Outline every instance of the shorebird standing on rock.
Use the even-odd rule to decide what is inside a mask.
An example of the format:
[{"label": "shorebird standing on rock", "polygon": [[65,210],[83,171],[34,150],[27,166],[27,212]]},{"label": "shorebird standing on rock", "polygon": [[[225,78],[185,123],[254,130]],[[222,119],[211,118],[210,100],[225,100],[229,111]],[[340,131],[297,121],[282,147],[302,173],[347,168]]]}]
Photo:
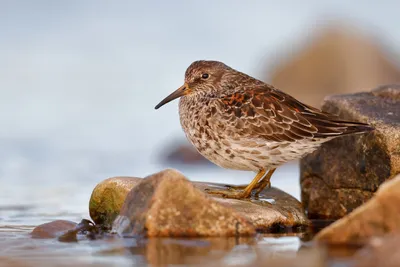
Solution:
[{"label": "shorebird standing on rock", "polygon": [[218,61],[194,61],[186,70],[184,85],[168,96],[157,105],[156,109],[173,100],[180,97],[179,107],[180,121],[185,134],[189,140],[203,156],[220,167],[239,170],[253,171],[258,173],[247,187],[239,187],[227,190],[215,190],[207,192],[213,194],[220,194],[225,197],[241,199],[251,197],[253,190],[256,196],[266,187],[270,187],[270,178],[277,167],[289,161],[300,158],[314,151],[323,143],[343,135],[368,132],[374,129],[367,124],[341,120],[335,115],[320,110],[302,103],[291,96],[277,89],[272,86],[234,69]]}]

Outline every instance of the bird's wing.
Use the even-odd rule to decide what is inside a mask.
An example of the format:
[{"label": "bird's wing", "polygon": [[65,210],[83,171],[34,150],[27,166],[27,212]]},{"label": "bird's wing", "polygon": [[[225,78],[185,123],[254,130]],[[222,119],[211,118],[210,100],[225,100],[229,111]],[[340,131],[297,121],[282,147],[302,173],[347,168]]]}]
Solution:
[{"label": "bird's wing", "polygon": [[348,122],[340,120],[334,115],[320,111],[320,110],[304,104],[283,92],[265,85],[229,94],[216,98],[212,102],[212,113],[216,118],[216,127],[233,137],[255,137],[270,141],[285,142],[283,141],[293,142],[297,140],[317,138],[326,138],[341,135],[350,132],[352,128],[354,132],[361,132],[358,128],[366,125],[365,124]]}]

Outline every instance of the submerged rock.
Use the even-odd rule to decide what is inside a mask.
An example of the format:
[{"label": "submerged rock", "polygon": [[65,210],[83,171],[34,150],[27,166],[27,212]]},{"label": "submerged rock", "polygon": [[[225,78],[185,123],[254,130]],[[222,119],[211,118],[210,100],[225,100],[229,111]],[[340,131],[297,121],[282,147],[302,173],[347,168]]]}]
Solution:
[{"label": "submerged rock", "polygon": [[146,235],[150,237],[161,236],[185,236],[189,237],[204,236],[222,236],[255,235],[255,227],[235,211],[216,202],[194,187],[183,175],[176,171],[168,169],[145,178],[130,191],[121,210],[120,214],[115,221],[113,226],[113,230],[123,236]]},{"label": "submerged rock", "polygon": [[330,225],[317,234],[315,238],[316,240],[331,243],[359,243],[366,242],[370,237],[382,236],[386,234],[400,232],[400,175],[397,175],[395,178],[382,184],[374,197],[366,203],[358,208],[348,215]]},{"label": "submerged rock", "polygon": [[106,228],[111,227],[114,220],[118,215],[128,193],[141,179],[132,177],[113,177],[103,181],[96,186],[93,191],[89,203],[89,212],[92,219],[95,223],[103,226]]},{"label": "submerged rock", "polygon": [[[175,178],[166,178],[164,182],[162,178],[153,178],[149,180],[155,184],[144,191],[141,184],[141,189],[132,190],[131,211],[139,207],[147,210],[143,212],[143,216],[147,216],[156,209],[163,209],[167,210],[171,209],[182,208],[184,203],[183,200],[189,200],[196,197],[196,203],[185,207],[185,212],[181,212],[176,219],[183,220],[198,218],[201,210],[197,205],[214,205],[220,209],[226,208],[239,217],[249,222],[257,231],[270,232],[284,232],[294,227],[307,226],[309,223],[298,200],[284,192],[275,188],[266,189],[260,193],[259,199],[239,200],[233,199],[229,199],[208,195],[202,191],[211,188],[226,188],[226,185],[197,182],[189,183],[179,172],[168,170],[169,175],[160,175],[165,177],[170,176]],[[114,200],[106,200],[101,198],[119,196],[110,192],[128,191],[145,180],[138,178],[125,178],[124,183],[114,183],[109,180],[120,178],[112,178],[106,180],[109,186],[106,190],[110,193],[106,195],[95,192],[93,194],[99,196],[95,199],[91,199],[92,204],[91,207],[98,207],[95,209],[91,209],[90,213],[93,219],[103,217],[103,222],[110,221],[116,213],[120,213],[121,209],[116,206],[114,210],[110,210],[100,216],[97,215],[98,210],[102,211],[101,204],[109,201],[114,202]],[[145,204],[155,205],[148,199],[156,199],[164,203],[157,206],[145,207]],[[167,192],[170,193],[164,195],[160,193],[170,187],[174,189]],[[125,209],[120,214],[127,217],[126,211],[131,209]],[[178,179],[180,188],[174,188],[178,184],[172,179]],[[142,200],[144,192],[147,192],[146,201]],[[159,200],[159,194],[167,200]],[[214,225],[218,222],[216,220],[210,224]],[[177,221],[177,227],[183,221]],[[175,190],[181,190],[182,192],[175,193]],[[227,219],[224,219],[224,223],[228,223]],[[124,205],[128,206],[128,200]],[[112,216],[106,219],[105,216]],[[229,227],[223,230],[228,231]],[[188,194],[188,192],[193,192],[193,194]]]},{"label": "submerged rock", "polygon": [[339,95],[326,98],[322,108],[325,111],[335,113],[344,119],[370,123],[377,130],[367,134],[340,137],[324,144],[316,151],[302,159],[300,164],[301,180],[301,195],[304,206],[308,213],[309,218],[318,219],[337,219],[344,216],[371,198],[381,183],[395,176],[400,170],[400,85],[389,85],[377,88],[371,92],[348,95]]},{"label": "submerged rock", "polygon": [[42,224],[34,228],[32,232],[31,233],[31,237],[39,239],[54,238],[61,236],[70,230],[75,228],[77,224],[73,222],[65,220],[58,220]]}]

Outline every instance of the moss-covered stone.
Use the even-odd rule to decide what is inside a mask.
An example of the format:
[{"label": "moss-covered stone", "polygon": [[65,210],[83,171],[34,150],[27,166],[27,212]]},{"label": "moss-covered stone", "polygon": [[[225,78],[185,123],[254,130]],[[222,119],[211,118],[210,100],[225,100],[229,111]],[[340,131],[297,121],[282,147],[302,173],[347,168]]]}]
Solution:
[{"label": "moss-covered stone", "polygon": [[105,180],[98,184],[94,189],[91,196],[89,203],[89,212],[92,219],[96,224],[100,224],[107,228],[107,227],[111,227],[113,221],[118,215],[128,193],[141,179],[133,177],[113,177]]}]

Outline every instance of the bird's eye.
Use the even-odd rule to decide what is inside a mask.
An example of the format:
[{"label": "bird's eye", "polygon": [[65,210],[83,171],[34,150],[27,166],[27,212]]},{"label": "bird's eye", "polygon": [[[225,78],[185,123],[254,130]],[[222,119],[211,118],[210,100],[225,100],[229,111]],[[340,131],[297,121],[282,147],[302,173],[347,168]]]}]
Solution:
[{"label": "bird's eye", "polygon": [[203,73],[201,77],[203,78],[201,79],[208,79],[209,78],[209,74],[207,73]]}]

